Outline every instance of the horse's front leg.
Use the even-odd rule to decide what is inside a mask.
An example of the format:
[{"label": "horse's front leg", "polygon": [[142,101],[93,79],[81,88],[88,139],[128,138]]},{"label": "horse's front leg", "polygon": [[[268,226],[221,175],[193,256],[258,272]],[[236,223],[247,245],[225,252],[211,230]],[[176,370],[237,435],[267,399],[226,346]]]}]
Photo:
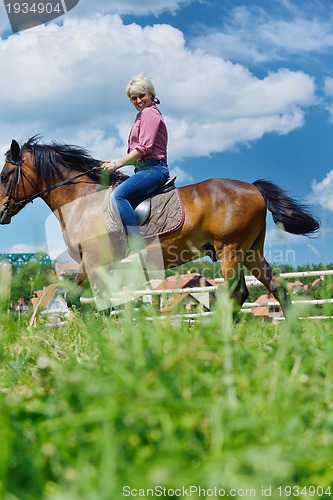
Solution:
[{"label": "horse's front leg", "polygon": [[243,250],[235,245],[224,246],[220,243],[217,243],[215,247],[216,251],[221,267],[222,273],[228,287],[232,306],[233,319],[236,320],[243,304],[249,295],[245,280],[242,262],[243,254],[244,254]]}]

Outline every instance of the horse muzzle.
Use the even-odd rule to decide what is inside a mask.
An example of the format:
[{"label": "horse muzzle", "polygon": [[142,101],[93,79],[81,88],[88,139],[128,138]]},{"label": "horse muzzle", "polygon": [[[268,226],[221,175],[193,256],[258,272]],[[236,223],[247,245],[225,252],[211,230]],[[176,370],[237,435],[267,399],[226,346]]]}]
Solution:
[{"label": "horse muzzle", "polygon": [[10,207],[6,206],[6,204],[0,208],[0,225],[6,225],[10,224],[13,213],[13,212]]},{"label": "horse muzzle", "polygon": [[11,216],[5,213],[6,212],[1,213],[0,211],[0,225],[6,225],[10,224],[11,220]]}]

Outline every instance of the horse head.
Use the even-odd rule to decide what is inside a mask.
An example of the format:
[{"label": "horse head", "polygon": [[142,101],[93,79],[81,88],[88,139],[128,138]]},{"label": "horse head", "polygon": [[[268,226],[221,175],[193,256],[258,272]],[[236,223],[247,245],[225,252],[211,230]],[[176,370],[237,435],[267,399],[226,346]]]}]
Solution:
[{"label": "horse head", "polygon": [[110,175],[105,184],[100,176],[101,161],[91,157],[88,151],[81,147],[53,142],[49,144],[39,144],[40,135],[36,135],[28,140],[22,147],[14,139],[6,155],[6,162],[0,174],[0,224],[9,224],[12,217],[16,214],[28,203],[39,197],[44,199],[52,210],[70,202],[87,193],[108,185],[114,185],[127,177],[122,174],[118,173]]},{"label": "horse head", "polygon": [[18,213],[31,199],[37,188],[37,183],[36,174],[33,168],[33,159],[31,151],[27,148],[20,146],[17,141],[13,139],[10,147],[5,156],[5,163],[0,175],[0,224],[9,224],[12,217]]}]

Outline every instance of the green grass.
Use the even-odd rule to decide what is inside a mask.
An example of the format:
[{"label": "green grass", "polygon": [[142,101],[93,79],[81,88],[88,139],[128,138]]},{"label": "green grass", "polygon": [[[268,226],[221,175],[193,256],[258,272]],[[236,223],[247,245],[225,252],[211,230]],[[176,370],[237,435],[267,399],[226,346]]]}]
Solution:
[{"label": "green grass", "polygon": [[[6,500],[97,500],[122,499],[124,485],[137,490],[159,486],[169,489],[168,498],[181,498],[170,491],[196,485],[205,488],[243,489],[236,498],[244,498],[246,489],[255,489],[257,498],[261,498],[261,487],[272,487],[271,499],[288,498],[278,494],[278,486],[331,486],[333,478],[333,341],[331,321],[304,323],[302,334],[287,333],[284,324],[274,325],[246,319],[231,325],[228,303],[222,298],[218,315],[195,325],[156,320],[151,323],[137,316],[134,323],[127,314],[117,320],[89,315],[83,318],[77,313],[72,322],[61,328],[39,328],[28,331],[24,324],[2,318],[0,339],[1,366],[0,409],[1,440],[0,455],[0,497]],[[149,496],[137,491],[141,498],[157,498],[150,489]],[[205,496],[192,493],[192,500]]]}]

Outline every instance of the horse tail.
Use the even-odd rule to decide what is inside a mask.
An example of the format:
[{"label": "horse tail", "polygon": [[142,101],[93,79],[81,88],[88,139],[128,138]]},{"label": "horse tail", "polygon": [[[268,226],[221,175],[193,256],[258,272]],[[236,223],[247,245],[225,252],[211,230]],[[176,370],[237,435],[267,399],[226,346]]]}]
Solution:
[{"label": "horse tail", "polygon": [[273,221],[282,229],[290,233],[309,236],[319,230],[320,226],[320,220],[310,211],[309,207],[300,203],[286,194],[287,193],[274,184],[264,179],[259,179],[252,184],[257,187],[265,200],[267,208],[272,214]]}]

